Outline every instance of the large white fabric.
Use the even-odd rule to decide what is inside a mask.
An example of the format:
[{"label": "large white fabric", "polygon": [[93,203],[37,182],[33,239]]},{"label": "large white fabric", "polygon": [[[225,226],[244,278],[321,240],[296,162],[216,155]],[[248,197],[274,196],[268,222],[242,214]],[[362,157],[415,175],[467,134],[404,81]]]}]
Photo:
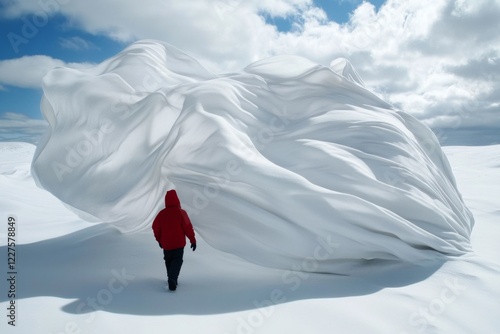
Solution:
[{"label": "large white fabric", "polygon": [[359,76],[346,60],[333,61],[330,67],[319,65],[301,57],[285,56],[274,57],[254,63],[237,73],[215,75],[206,70],[193,58],[165,43],[147,40],[135,43],[114,57],[88,70],[56,68],[45,77],[42,110],[50,126],[35,154],[32,169],[36,182],[86,218],[110,223],[126,233],[149,228],[155,215],[162,208],[165,190],[175,188],[198,233],[213,246],[265,266],[309,271],[332,272],[346,271],[354,262],[374,259],[415,261],[463,254],[470,250],[469,239],[474,220],[461,198],[448,162],[431,130],[410,115],[394,108],[366,89]]}]

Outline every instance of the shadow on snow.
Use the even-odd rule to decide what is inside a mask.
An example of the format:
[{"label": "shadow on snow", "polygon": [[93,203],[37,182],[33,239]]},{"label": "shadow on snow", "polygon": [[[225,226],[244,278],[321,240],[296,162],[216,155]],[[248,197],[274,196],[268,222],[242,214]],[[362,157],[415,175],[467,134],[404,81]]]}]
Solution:
[{"label": "shadow on snow", "polygon": [[[249,310],[276,304],[300,300],[320,298],[333,298],[371,294],[387,287],[405,286],[425,279],[433,274],[443,263],[434,261],[425,266],[401,264],[390,266],[382,266],[373,262],[368,264],[354,276],[346,276],[327,274],[314,274],[266,268],[249,263],[234,256],[215,250],[200,239],[198,249],[194,253],[186,246],[183,266],[179,280],[178,289],[174,294],[166,290],[166,272],[163,260],[163,255],[151,233],[124,235],[104,223],[65,236],[39,242],[17,246],[17,299],[47,296],[69,299],[76,299],[63,307],[63,311],[72,314],[90,314],[99,309],[109,312],[134,315],[215,314]],[[5,303],[7,295],[2,293],[0,301]],[[2,246],[0,251],[6,255],[6,247]]]}]

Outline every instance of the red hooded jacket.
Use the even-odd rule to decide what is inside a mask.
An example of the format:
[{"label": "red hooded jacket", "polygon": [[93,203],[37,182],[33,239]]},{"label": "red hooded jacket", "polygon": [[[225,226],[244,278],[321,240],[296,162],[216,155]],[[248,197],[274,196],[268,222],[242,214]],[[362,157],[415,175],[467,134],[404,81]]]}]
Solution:
[{"label": "red hooded jacket", "polygon": [[165,200],[165,208],[159,212],[154,221],[152,226],[155,238],[160,244],[163,249],[169,250],[186,247],[186,235],[192,244],[196,243],[195,235],[193,227],[187,214],[181,207],[177,194],[175,190],[170,190],[166,193]]}]

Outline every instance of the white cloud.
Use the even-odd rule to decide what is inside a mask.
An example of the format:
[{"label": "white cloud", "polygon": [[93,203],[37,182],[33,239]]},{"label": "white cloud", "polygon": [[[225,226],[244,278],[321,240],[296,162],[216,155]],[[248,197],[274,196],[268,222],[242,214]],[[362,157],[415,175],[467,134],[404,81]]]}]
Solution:
[{"label": "white cloud", "polygon": [[38,55],[39,56],[25,56],[21,58],[5,60],[0,61],[0,82],[4,85],[8,85],[26,88],[37,88],[41,86],[42,77],[52,68],[65,65],[63,61],[54,59],[50,57]]},{"label": "white cloud", "polygon": [[97,49],[97,46],[90,41],[84,39],[78,36],[72,36],[74,37],[66,38],[59,38],[59,45],[64,48],[66,49],[77,50],[82,50]]},{"label": "white cloud", "polygon": [[18,113],[8,112],[0,115],[0,141],[21,141],[36,144],[40,137],[45,131],[48,125],[46,121],[37,119],[33,119]]},{"label": "white cloud", "polygon": [[42,55],[38,55],[34,56],[25,56],[20,58],[4,60],[0,60],[0,85],[5,86],[13,86],[25,88],[40,88],[41,86],[43,76],[50,70],[56,67],[67,66],[65,67],[81,68],[88,67],[90,64],[66,63],[61,60]]},{"label": "white cloud", "polygon": [[[315,7],[312,0],[198,0],[182,1],[144,0],[139,2],[130,0],[78,0],[66,1],[50,0],[61,5],[52,7],[67,17],[81,29],[94,34],[104,34],[115,39],[128,42],[142,38],[152,38],[166,41],[191,54],[214,71],[228,71],[240,69],[257,59],[276,54],[299,54],[326,65],[333,59],[340,56],[350,59],[369,87],[377,91],[390,102],[415,115],[433,127],[456,126],[449,120],[460,119],[461,126],[500,126],[500,75],[498,69],[500,58],[500,0],[389,0],[377,10],[369,2],[362,2],[353,13],[349,22],[343,26],[328,20],[322,9]],[[37,1],[17,0],[10,3],[4,15],[17,16],[25,12],[36,13],[44,10]],[[273,17],[286,17],[294,22],[294,29],[289,32],[280,32],[262,18],[263,14]],[[25,85],[36,85],[41,75],[28,75]],[[7,84],[3,79],[0,62],[0,83]],[[14,82],[12,75],[8,81]]]}]

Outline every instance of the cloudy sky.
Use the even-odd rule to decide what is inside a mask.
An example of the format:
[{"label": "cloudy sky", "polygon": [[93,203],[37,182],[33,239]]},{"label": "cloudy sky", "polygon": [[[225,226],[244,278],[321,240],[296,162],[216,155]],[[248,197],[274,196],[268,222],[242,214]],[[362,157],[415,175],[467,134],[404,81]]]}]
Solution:
[{"label": "cloudy sky", "polygon": [[159,39],[172,44],[195,57],[210,70],[221,73],[240,69],[261,58],[281,54],[302,55],[327,66],[336,57],[344,57],[350,60],[369,88],[397,107],[409,112],[430,126],[444,144],[488,144],[500,142],[500,0],[226,0],[0,0],[0,22],[2,33],[0,37],[0,140],[21,140],[35,142],[46,125],[39,109],[42,76],[55,66],[86,67],[110,57],[135,40],[146,38]]}]

